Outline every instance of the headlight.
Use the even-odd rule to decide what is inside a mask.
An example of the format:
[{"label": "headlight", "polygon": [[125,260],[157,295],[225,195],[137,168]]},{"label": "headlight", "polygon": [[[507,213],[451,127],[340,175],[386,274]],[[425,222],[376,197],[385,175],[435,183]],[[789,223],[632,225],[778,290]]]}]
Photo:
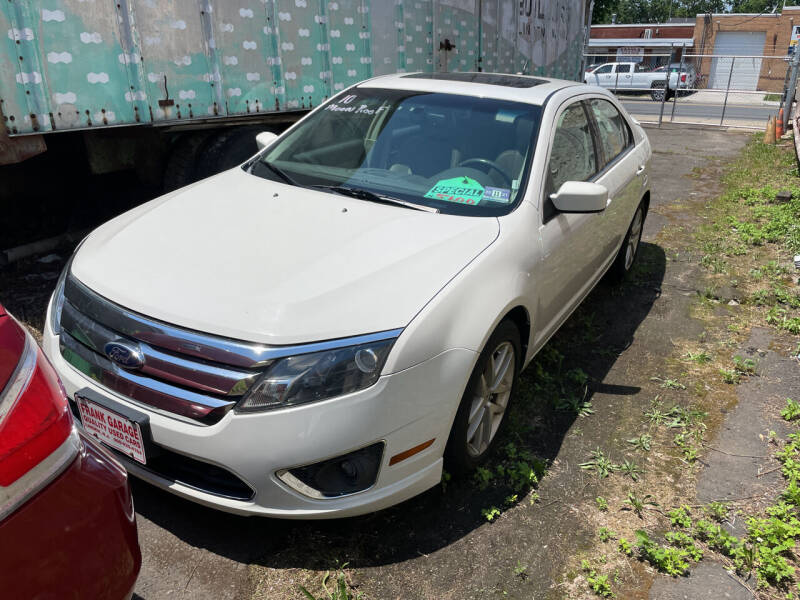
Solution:
[{"label": "headlight", "polygon": [[65,282],[70,272],[72,263],[76,254],[88,237],[88,234],[77,244],[72,254],[66,263],[57,281],[56,286],[50,301],[50,323],[52,331],[56,335],[60,335],[61,331],[61,316],[65,299]]},{"label": "headlight", "polygon": [[273,363],[253,387],[236,409],[244,411],[268,410],[323,400],[357,391],[373,385],[378,379],[396,337],[340,348],[282,358]]},{"label": "headlight", "polygon": [[50,303],[50,325],[55,335],[60,335],[61,331],[61,315],[65,298],[65,282],[70,270],[72,259],[71,257],[64,267],[57,281]]}]

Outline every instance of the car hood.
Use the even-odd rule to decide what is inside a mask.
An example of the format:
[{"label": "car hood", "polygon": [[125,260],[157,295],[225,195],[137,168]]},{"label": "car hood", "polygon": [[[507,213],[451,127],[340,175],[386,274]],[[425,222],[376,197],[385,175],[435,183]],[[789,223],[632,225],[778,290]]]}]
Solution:
[{"label": "car hood", "polygon": [[72,274],[97,293],[127,308],[165,322],[221,336],[276,345],[325,340],[405,327],[428,301],[499,236],[497,218],[442,215],[375,203],[281,184],[252,176],[236,168],[145,204],[101,226],[87,238],[73,260]]}]

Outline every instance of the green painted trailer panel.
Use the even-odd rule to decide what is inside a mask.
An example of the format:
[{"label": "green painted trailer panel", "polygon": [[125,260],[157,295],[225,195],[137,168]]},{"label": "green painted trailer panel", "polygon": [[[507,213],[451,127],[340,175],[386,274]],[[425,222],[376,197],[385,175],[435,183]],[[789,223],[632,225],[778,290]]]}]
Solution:
[{"label": "green painted trailer panel", "polygon": [[585,0],[184,0],[5,0],[0,6],[0,103],[9,135],[122,125],[161,124],[270,112],[303,110],[317,105],[352,84],[375,75],[396,72],[470,71],[517,72],[579,80],[586,4]]}]

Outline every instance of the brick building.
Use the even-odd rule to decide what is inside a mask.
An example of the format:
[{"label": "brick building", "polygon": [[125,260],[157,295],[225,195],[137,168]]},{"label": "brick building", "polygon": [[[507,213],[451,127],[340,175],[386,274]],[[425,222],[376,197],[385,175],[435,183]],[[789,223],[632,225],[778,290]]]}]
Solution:
[{"label": "brick building", "polygon": [[591,25],[587,63],[598,62],[630,61],[639,62],[649,67],[655,67],[668,62],[671,52],[674,52],[673,59],[679,61],[684,47],[689,51],[693,46],[695,26],[694,22],[686,23]]},{"label": "brick building", "polygon": [[[695,27],[695,54],[710,56],[696,58],[698,71],[707,75],[707,88],[724,89],[730,79],[732,89],[751,90],[755,89],[776,92],[782,92],[786,73],[793,27],[800,26],[800,7],[786,7],[780,13],[763,15],[727,14],[697,15]],[[721,58],[726,55],[736,55],[737,59]]]}]

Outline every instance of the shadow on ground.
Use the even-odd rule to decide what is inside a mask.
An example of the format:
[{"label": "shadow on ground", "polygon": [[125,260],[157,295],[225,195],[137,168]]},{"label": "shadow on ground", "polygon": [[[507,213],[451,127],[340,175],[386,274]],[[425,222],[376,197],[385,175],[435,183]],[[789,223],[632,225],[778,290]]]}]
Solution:
[{"label": "shadow on ground", "polygon": [[[287,521],[229,515],[187,501],[139,481],[132,482],[137,512],[187,543],[238,562],[254,563],[273,568],[327,569],[339,562],[348,561],[351,567],[368,567],[395,563],[430,554],[462,538],[486,522],[480,509],[503,502],[497,490],[479,491],[472,481],[450,481],[445,491],[439,486],[396,507],[362,517],[327,521]],[[630,281],[620,287],[602,282],[547,345],[558,349],[563,358],[559,365],[561,374],[578,367],[590,376],[585,400],[590,401],[596,392],[619,395],[634,395],[640,388],[590,383],[602,382],[621,352],[631,344],[638,327],[660,295],[666,264],[665,254],[659,246],[643,242],[638,265]],[[540,397],[536,395],[537,364],[533,363],[523,374],[516,396],[517,406],[512,418],[523,421],[522,426],[512,427],[507,436],[549,463],[558,455],[564,437],[576,419],[576,412],[555,409],[557,398]],[[560,518],[548,525],[557,528],[568,526]]]}]

